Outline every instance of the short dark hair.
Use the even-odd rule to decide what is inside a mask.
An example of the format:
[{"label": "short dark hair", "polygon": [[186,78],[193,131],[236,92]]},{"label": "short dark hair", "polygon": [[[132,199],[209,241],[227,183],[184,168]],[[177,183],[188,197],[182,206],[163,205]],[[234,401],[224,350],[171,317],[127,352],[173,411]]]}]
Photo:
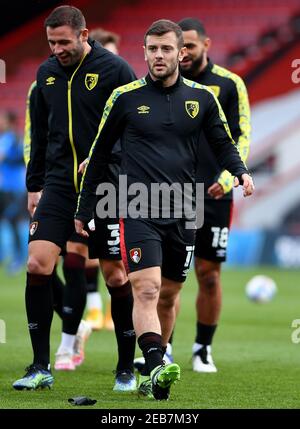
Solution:
[{"label": "short dark hair", "polygon": [[89,34],[90,38],[95,40],[99,42],[103,45],[105,45],[108,43],[114,43],[117,47],[120,43],[120,36],[117,34],[113,32],[107,31],[102,28],[99,27],[90,31]]},{"label": "short dark hair", "polygon": [[195,18],[192,18],[188,17],[190,18],[185,18],[179,21],[178,24],[182,31],[186,31],[195,30],[199,36],[206,36],[207,34],[205,28],[203,24],[199,19]]},{"label": "short dark hair", "polygon": [[147,36],[152,35],[162,36],[163,35],[169,32],[174,32],[176,36],[178,42],[178,46],[180,50],[184,45],[183,37],[181,27],[180,29],[179,25],[172,21],[166,19],[162,19],[152,23],[152,25],[150,26],[145,34],[144,39],[144,43],[146,46],[146,40]]},{"label": "short dark hair", "polygon": [[46,19],[44,23],[44,27],[50,27],[54,28],[66,25],[71,27],[73,29],[79,31],[86,28],[86,23],[85,18],[80,10],[76,7],[67,5],[56,7]]}]

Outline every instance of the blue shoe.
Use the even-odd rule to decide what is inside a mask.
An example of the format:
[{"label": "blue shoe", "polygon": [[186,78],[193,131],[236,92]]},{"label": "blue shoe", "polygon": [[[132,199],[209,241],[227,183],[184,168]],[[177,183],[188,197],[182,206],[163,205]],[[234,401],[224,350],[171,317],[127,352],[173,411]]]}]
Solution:
[{"label": "blue shoe", "polygon": [[136,391],[137,387],[136,379],[132,371],[130,370],[121,370],[116,372],[115,383],[114,387],[113,388],[114,391],[125,392],[131,392]]},{"label": "blue shoe", "polygon": [[26,368],[26,373],[22,378],[17,380],[13,383],[13,387],[17,390],[35,390],[39,388],[44,388],[46,387],[51,388],[54,381],[53,377],[50,370],[45,369],[42,365],[37,364],[33,364]]},{"label": "blue shoe", "polygon": [[153,395],[156,400],[168,400],[170,395],[170,388],[172,384],[176,383],[176,381],[180,380],[180,369],[179,365],[175,363],[171,363],[166,365],[165,364],[158,366],[151,371],[152,391]]}]

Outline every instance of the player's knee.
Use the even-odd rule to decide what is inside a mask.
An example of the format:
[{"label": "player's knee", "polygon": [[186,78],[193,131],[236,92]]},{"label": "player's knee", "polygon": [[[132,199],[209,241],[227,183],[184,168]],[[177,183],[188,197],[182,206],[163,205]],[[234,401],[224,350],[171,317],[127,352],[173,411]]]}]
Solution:
[{"label": "player's knee", "polygon": [[175,306],[176,299],[173,295],[169,296],[168,295],[164,295],[159,297],[159,306],[165,308],[171,308]]},{"label": "player's knee", "polygon": [[32,274],[48,274],[47,271],[47,266],[41,258],[34,256],[29,256],[27,263],[27,271]]},{"label": "player's knee", "polygon": [[205,272],[200,274],[200,286],[203,290],[208,292],[209,293],[214,293],[220,285],[220,277],[218,271],[213,270],[211,271]]},{"label": "player's knee", "polygon": [[175,307],[175,304],[177,300],[179,293],[183,285],[177,282],[171,283],[169,281],[168,288],[167,286],[166,288],[164,284],[163,285],[160,292],[159,301],[159,305],[162,307],[166,308],[170,308]]},{"label": "player's knee", "polygon": [[158,298],[159,293],[160,289],[160,284],[157,280],[153,279],[147,281],[143,280],[139,281],[136,281],[134,286],[135,290],[135,295],[137,299],[144,303],[149,302],[156,301]]},{"label": "player's knee", "polygon": [[102,266],[102,273],[104,278],[107,285],[111,287],[119,287],[125,284],[128,280],[125,270],[122,266],[112,265],[108,266],[107,265],[104,269]]}]

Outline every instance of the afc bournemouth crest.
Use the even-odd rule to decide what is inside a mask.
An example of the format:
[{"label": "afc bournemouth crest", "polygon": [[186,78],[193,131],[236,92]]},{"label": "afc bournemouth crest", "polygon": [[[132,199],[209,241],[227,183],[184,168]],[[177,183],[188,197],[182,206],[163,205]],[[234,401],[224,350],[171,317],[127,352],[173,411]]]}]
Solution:
[{"label": "afc bournemouth crest", "polygon": [[99,76],[98,74],[87,73],[85,77],[85,85],[88,90],[92,90],[97,84]]},{"label": "afc bournemouth crest", "polygon": [[186,111],[190,117],[194,119],[198,114],[199,112],[199,102],[197,101],[185,101],[185,107]]},{"label": "afc bournemouth crest", "polygon": [[33,221],[30,225],[29,232],[32,237],[36,231],[38,227],[38,223],[36,220],[34,223]]},{"label": "afc bournemouth crest", "polygon": [[138,264],[141,259],[141,248],[134,248],[132,249],[131,249],[129,253],[130,253],[130,257],[133,262]]}]

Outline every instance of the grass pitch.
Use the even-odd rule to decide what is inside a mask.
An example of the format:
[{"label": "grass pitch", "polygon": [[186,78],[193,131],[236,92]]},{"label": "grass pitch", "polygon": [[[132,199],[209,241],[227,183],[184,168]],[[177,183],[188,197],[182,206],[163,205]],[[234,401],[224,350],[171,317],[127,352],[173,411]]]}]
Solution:
[{"label": "grass pitch", "polygon": [[[0,343],[0,409],[75,408],[68,404],[68,398],[83,395],[97,399],[97,403],[93,408],[110,409],[179,409],[300,408],[299,382],[300,374],[300,344],[292,343],[292,323],[294,319],[300,319],[300,271],[261,269],[249,270],[223,270],[223,294],[224,300],[222,316],[215,337],[213,347],[213,355],[218,370],[217,374],[196,374],[191,369],[191,348],[195,333],[195,308],[196,281],[192,271],[183,289],[181,311],[177,322],[174,343],[174,356],[182,371],[182,380],[172,388],[171,398],[167,403],[138,398],[136,394],[122,394],[113,392],[113,372],[116,362],[115,341],[113,332],[102,331],[93,333],[86,346],[86,360],[82,366],[72,373],[54,372],[55,382],[52,390],[34,391],[15,391],[12,387],[12,382],[23,375],[25,366],[31,363],[32,357],[24,307],[24,273],[15,277],[8,277],[0,269],[0,318],[6,323],[6,343]],[[245,284],[252,276],[259,273],[270,275],[278,284],[278,293],[274,300],[267,304],[256,304],[246,299],[244,291]],[[55,352],[60,340],[60,320],[55,315],[52,327],[52,365]],[[104,290],[103,283],[99,289]]]}]

